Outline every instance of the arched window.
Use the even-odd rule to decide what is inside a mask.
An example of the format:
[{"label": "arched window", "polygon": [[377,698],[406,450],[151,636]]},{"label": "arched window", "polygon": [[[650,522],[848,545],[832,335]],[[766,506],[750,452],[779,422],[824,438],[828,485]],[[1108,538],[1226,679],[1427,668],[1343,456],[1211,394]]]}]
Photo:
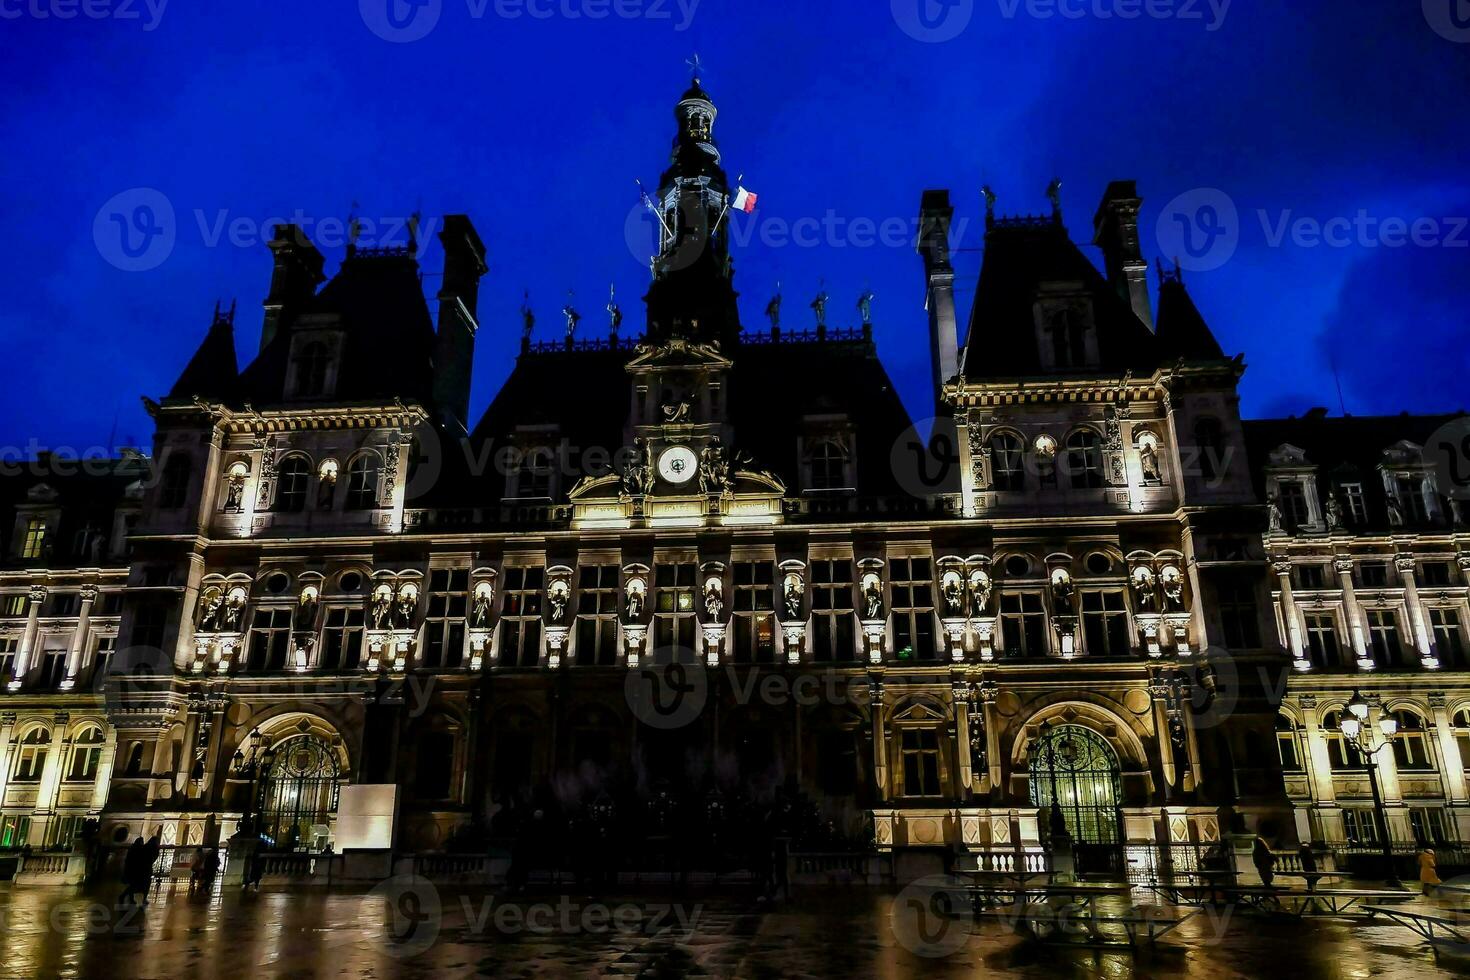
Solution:
[{"label": "arched window", "polygon": [[1452,719],[1452,728],[1455,741],[1459,751],[1461,768],[1466,771],[1470,771],[1470,708],[1462,708],[1456,711]]},{"label": "arched window", "polygon": [[377,457],[370,453],[363,453],[352,460],[349,468],[346,507],[351,510],[364,510],[374,508],[377,504],[379,469]]},{"label": "arched window", "polygon": [[1397,768],[1402,771],[1433,771],[1434,765],[1430,752],[1427,726],[1422,716],[1411,710],[1397,710],[1392,713],[1398,724],[1397,735],[1391,742]]},{"label": "arched window", "polygon": [[30,730],[20,741],[12,774],[12,781],[29,783],[40,781],[44,769],[47,754],[48,734],[44,728],[36,727]]},{"label": "arched window", "polygon": [[812,489],[837,489],[846,485],[846,454],[839,444],[831,440],[822,440],[816,444],[811,453],[811,481],[810,485]]},{"label": "arched window", "polygon": [[1275,727],[1280,764],[1284,773],[1298,773],[1304,771],[1304,763],[1299,733],[1294,721],[1286,714],[1278,714]]},{"label": "arched window", "polygon": [[315,397],[325,394],[327,373],[330,361],[330,354],[326,344],[320,341],[312,341],[303,345],[297,353],[295,362],[296,376],[296,394],[302,397]]},{"label": "arched window", "polygon": [[992,483],[995,490],[1010,491],[1018,491],[1024,489],[1025,480],[1024,463],[1024,446],[1020,439],[1014,435],[1006,433],[1000,433],[993,436],[990,441],[992,473]]},{"label": "arched window", "polygon": [[1197,455],[1196,462],[1200,476],[1206,480],[1212,480],[1225,470],[1227,461],[1224,455],[1225,449],[1223,431],[1219,420],[1212,417],[1204,417],[1197,421],[1194,428]]},{"label": "arched window", "polygon": [[1327,745],[1330,768],[1334,771],[1357,770],[1364,768],[1362,757],[1354,745],[1346,740],[1341,731],[1342,712],[1338,710],[1326,712],[1322,720],[1322,731]]},{"label": "arched window", "polygon": [[1082,367],[1086,362],[1085,330],[1074,311],[1065,310],[1053,315],[1050,326],[1053,362],[1055,368]]},{"label": "arched window", "polygon": [[90,726],[80,732],[74,739],[71,763],[68,769],[66,778],[70,781],[90,781],[95,778],[101,754],[104,738],[101,728],[94,726]]},{"label": "arched window", "polygon": [[175,510],[183,507],[186,502],[190,482],[191,460],[188,454],[174,453],[169,454],[162,470],[158,500],[160,509]]},{"label": "arched window", "polygon": [[276,497],[276,510],[289,513],[299,513],[305,509],[311,472],[310,462],[303,456],[294,454],[281,463],[278,473],[278,485]]},{"label": "arched window", "polygon": [[1077,489],[1096,489],[1104,486],[1101,441],[1096,432],[1090,429],[1079,429],[1070,435],[1067,441],[1067,456],[1072,488]]}]

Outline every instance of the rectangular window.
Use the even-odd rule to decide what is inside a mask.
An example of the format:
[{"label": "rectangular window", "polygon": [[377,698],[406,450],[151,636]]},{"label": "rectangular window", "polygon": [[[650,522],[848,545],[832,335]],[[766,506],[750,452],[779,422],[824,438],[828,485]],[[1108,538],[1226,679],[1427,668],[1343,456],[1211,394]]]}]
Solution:
[{"label": "rectangular window", "polygon": [[250,672],[281,671],[286,668],[291,636],[291,609],[257,610],[252,623],[248,645],[247,668]]},{"label": "rectangular window", "polygon": [[49,746],[43,731],[36,729],[23,738],[15,749],[16,754],[11,781],[21,783],[30,783],[39,782],[43,773]]},{"label": "rectangular window", "polygon": [[1093,656],[1123,657],[1130,654],[1132,646],[1124,597],[1120,591],[1096,591],[1084,592],[1082,596],[1082,619],[1087,653]]},{"label": "rectangular window", "polygon": [[1345,506],[1345,515],[1347,523],[1353,526],[1361,526],[1366,524],[1368,519],[1367,506],[1362,483],[1343,483],[1341,487],[1342,498]]},{"label": "rectangular window", "polygon": [[904,795],[915,797],[934,797],[940,795],[940,778],[938,733],[932,729],[909,729],[901,733],[901,748]]},{"label": "rectangular window", "polygon": [[131,641],[132,647],[142,647],[159,651],[163,650],[166,626],[169,610],[164,604],[153,602],[146,602],[138,604],[134,613]]},{"label": "rectangular window", "polygon": [[1297,587],[1306,590],[1317,590],[1325,587],[1326,575],[1325,566],[1318,564],[1306,564],[1296,566]]},{"label": "rectangular window", "polygon": [[59,689],[67,674],[67,668],[68,650],[64,649],[49,649],[43,652],[41,660],[41,673],[39,679],[39,685],[42,689],[49,690]]},{"label": "rectangular window", "polygon": [[457,668],[462,664],[465,650],[469,581],[469,569],[430,569],[429,595],[424,626],[424,645],[422,663],[427,668]]},{"label": "rectangular window", "polygon": [[1045,615],[1041,595],[1033,593],[1006,593],[1001,596],[999,615],[1003,650],[1007,656],[1018,658],[1032,658],[1048,656],[1049,651],[1046,636]]},{"label": "rectangular window", "polygon": [[17,655],[18,640],[14,638],[0,638],[0,685],[12,678]]},{"label": "rectangular window", "polygon": [[850,662],[857,656],[853,591],[853,565],[850,559],[823,559],[812,561],[809,569],[812,593],[812,639],[814,659],[818,662]]},{"label": "rectangular window", "polygon": [[1426,586],[1439,587],[1447,587],[1451,585],[1450,566],[1447,561],[1425,561],[1420,568],[1419,584]]},{"label": "rectangular window", "polygon": [[1386,562],[1379,561],[1361,562],[1358,567],[1359,577],[1359,585],[1366,588],[1382,588],[1388,586],[1388,566]]},{"label": "rectangular window", "polygon": [[1236,580],[1219,581],[1217,588],[1219,615],[1225,645],[1232,650],[1249,649],[1258,649],[1261,645],[1258,610],[1255,590],[1251,580]]},{"label": "rectangular window", "polygon": [[92,688],[97,689],[100,683],[111,671],[112,664],[116,649],[117,640],[116,636],[98,637],[93,656]]},{"label": "rectangular window", "polygon": [[73,749],[72,763],[67,773],[66,780],[76,782],[86,782],[94,779],[99,765],[102,748],[99,735],[99,743],[77,743]]},{"label": "rectangular window", "polygon": [[1334,618],[1330,615],[1318,614],[1306,614],[1305,619],[1308,644],[1312,661],[1317,667],[1326,668],[1337,666],[1339,661],[1339,646]]},{"label": "rectangular window", "polygon": [[1362,846],[1377,844],[1379,840],[1378,825],[1374,811],[1366,809],[1345,808],[1342,813],[1345,839],[1350,844]]},{"label": "rectangular window", "polygon": [[50,607],[48,615],[56,617],[68,617],[76,615],[79,607],[79,596],[75,593],[61,593],[52,595],[49,603]]},{"label": "rectangular window", "polygon": [[503,667],[533,667],[539,663],[542,627],[541,607],[544,582],[544,571],[541,567],[529,568],[512,567],[506,569],[504,575],[504,604],[502,616],[499,658]]},{"label": "rectangular window", "polygon": [[1449,608],[1431,608],[1428,613],[1438,657],[1445,666],[1465,666],[1465,645],[1462,627],[1457,612]]},{"label": "rectangular window", "polygon": [[323,641],[321,665],[325,671],[356,670],[360,667],[365,618],[365,613],[361,607],[351,608],[331,608],[326,611],[323,632]]},{"label": "rectangular window", "polygon": [[775,657],[774,568],[772,562],[741,562],[734,565],[734,612],[732,657],[735,663],[772,663]]},{"label": "rectangular window", "polygon": [[1278,483],[1278,497],[1285,529],[1292,532],[1305,524],[1309,523],[1309,512],[1305,484],[1296,480],[1283,480]]},{"label": "rectangular window", "polygon": [[584,566],[580,569],[578,585],[578,612],[576,628],[576,663],[581,666],[612,666],[618,663],[618,623],[620,571],[616,565]]},{"label": "rectangular window", "polygon": [[1452,831],[1450,822],[1446,819],[1445,810],[1439,807],[1409,807],[1411,827],[1416,843],[1421,846],[1454,844],[1456,839]]},{"label": "rectangular window", "polygon": [[47,524],[46,520],[38,518],[28,520],[23,537],[20,557],[24,559],[37,559],[43,557],[46,545],[47,529]]},{"label": "rectangular window", "polygon": [[899,660],[932,661],[936,655],[935,630],[931,562],[928,557],[893,559],[890,564],[890,586],[891,590],[895,654]]},{"label": "rectangular window", "polygon": [[27,615],[28,598],[25,593],[5,595],[0,601],[0,615],[7,617],[19,617]]},{"label": "rectangular window", "polygon": [[1298,750],[1297,736],[1295,730],[1277,730],[1277,736],[1278,756],[1283,772],[1294,773],[1303,771]]},{"label": "rectangular window", "polygon": [[1372,655],[1379,666],[1386,667],[1397,665],[1401,662],[1402,652],[1395,614],[1388,610],[1370,610],[1366,614]]},{"label": "rectangular window", "polygon": [[655,606],[653,663],[665,664],[675,662],[694,663],[697,657],[696,640],[696,585],[697,567],[691,563],[679,564],[660,564],[655,571]]},{"label": "rectangular window", "polygon": [[1397,476],[1394,481],[1394,490],[1405,522],[1411,524],[1427,524],[1428,516],[1424,492],[1425,481],[1422,477],[1412,476]]},{"label": "rectangular window", "polygon": [[7,849],[19,849],[24,847],[28,841],[31,819],[28,815],[19,815],[11,814],[0,817],[0,850]]}]

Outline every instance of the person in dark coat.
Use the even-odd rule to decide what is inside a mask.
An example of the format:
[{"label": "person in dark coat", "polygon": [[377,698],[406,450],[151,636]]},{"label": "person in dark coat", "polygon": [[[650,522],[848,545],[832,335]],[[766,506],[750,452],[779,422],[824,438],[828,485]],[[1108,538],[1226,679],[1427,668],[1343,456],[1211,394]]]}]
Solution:
[{"label": "person in dark coat", "polygon": [[156,831],[154,835],[148,840],[144,848],[144,857],[142,866],[138,869],[139,877],[139,887],[143,895],[143,904],[147,905],[152,883],[153,874],[162,850],[161,831]]},{"label": "person in dark coat", "polygon": [[122,872],[122,879],[125,887],[119,898],[119,904],[130,899],[136,904],[140,878],[139,870],[146,858],[146,845],[143,837],[139,836],[129,847],[125,855]]},{"label": "person in dark coat", "polygon": [[1258,834],[1253,845],[1252,860],[1264,887],[1272,887],[1274,876],[1275,857],[1272,853],[1266,840]]}]

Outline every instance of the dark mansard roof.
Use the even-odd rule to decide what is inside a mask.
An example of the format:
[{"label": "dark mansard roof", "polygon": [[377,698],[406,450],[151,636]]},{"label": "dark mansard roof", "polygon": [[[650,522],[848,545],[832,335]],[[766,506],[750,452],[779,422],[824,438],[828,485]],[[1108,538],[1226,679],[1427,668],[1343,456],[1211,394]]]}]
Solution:
[{"label": "dark mansard roof", "polygon": [[1047,375],[1042,366],[1033,309],[1038,297],[1065,284],[1075,285],[1090,299],[1096,322],[1099,360],[1097,374],[1114,374],[1124,371],[1147,372],[1179,360],[1211,360],[1223,357],[1220,347],[1177,275],[1165,282],[1160,293],[1157,333],[1151,331],[1068,234],[1064,225],[1055,218],[997,218],[987,230],[983,261],[969,323],[963,373],[966,381],[984,382]]}]

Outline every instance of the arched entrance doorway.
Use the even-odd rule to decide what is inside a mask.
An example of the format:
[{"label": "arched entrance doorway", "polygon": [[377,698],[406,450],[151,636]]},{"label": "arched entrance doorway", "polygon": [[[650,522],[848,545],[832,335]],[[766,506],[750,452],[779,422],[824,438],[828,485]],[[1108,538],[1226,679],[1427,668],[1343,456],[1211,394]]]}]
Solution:
[{"label": "arched entrance doorway", "polygon": [[279,745],[266,775],[261,810],[261,831],[281,849],[294,849],[302,847],[315,850],[326,845],[328,822],[337,809],[340,770],[334,751],[324,740],[311,735],[300,735],[288,739]]},{"label": "arched entrance doorway", "polygon": [[1032,804],[1042,809],[1043,827],[1050,817],[1053,804],[1057,805],[1072,839],[1079,874],[1119,874],[1123,873],[1119,807],[1120,797],[1119,765],[1115,753],[1102,737],[1089,729],[1073,725],[1063,725],[1051,729],[1037,740],[1030,752],[1030,796]]}]

